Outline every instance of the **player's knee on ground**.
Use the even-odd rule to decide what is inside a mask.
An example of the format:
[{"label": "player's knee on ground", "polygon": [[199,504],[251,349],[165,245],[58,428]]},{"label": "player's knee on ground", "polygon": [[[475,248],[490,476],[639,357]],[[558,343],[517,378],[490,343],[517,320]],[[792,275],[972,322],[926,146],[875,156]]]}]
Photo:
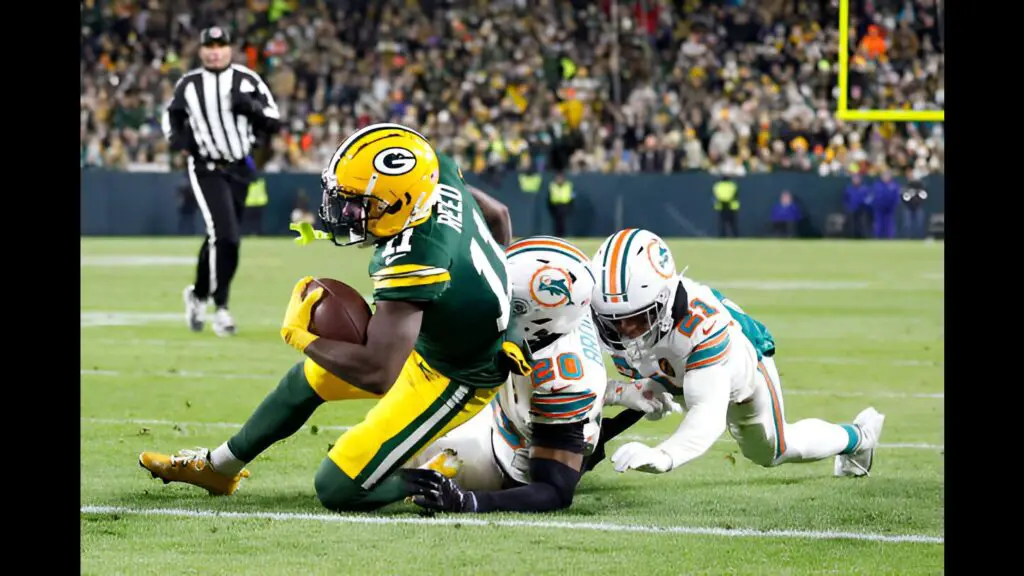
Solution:
[{"label": "player's knee on ground", "polygon": [[778,461],[775,457],[774,447],[761,446],[750,444],[741,444],[740,446],[743,456],[752,462],[760,466],[770,468],[778,465]]},{"label": "player's knee on ground", "polygon": [[531,473],[535,478],[539,471],[544,482],[552,486],[556,497],[553,510],[559,510],[569,508],[573,502],[576,486],[580,476],[580,472],[558,461],[543,459],[536,459],[536,462],[531,462]]},{"label": "player's knee on ground", "polygon": [[763,467],[774,467],[780,463],[781,458],[776,458],[776,441],[773,433],[763,425],[759,424],[741,425],[732,424],[728,427],[730,433],[737,442],[743,456],[748,460]]},{"label": "player's knee on ground", "polygon": [[325,457],[315,477],[315,490],[318,498],[323,506],[328,509],[336,512],[355,511],[369,511],[379,506],[375,504],[368,504],[364,502],[366,496],[368,492],[342,471],[334,461]]}]

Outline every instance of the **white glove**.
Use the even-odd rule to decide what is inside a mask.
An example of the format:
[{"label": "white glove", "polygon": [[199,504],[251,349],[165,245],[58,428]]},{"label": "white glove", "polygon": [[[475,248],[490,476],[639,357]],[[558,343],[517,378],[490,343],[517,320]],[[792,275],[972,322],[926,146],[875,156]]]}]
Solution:
[{"label": "white glove", "polygon": [[663,386],[647,378],[629,382],[613,380],[609,380],[607,385],[604,403],[608,405],[616,405],[643,412],[648,420],[658,420],[670,413],[679,413],[683,411],[681,405],[675,402],[671,394],[666,391]]},{"label": "white glove", "polygon": [[620,447],[612,456],[611,461],[616,471],[622,473],[631,468],[641,472],[656,474],[667,472],[672,469],[672,459],[670,455],[661,449],[651,447],[639,442],[630,442]]}]

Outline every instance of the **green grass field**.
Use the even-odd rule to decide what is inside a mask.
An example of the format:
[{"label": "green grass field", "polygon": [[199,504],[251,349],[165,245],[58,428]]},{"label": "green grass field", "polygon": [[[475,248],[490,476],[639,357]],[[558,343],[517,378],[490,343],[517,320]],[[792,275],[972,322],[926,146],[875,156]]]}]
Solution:
[{"label": "green grass field", "polygon": [[[313,474],[342,426],[356,424],[371,405],[365,400],[324,405],[301,432],[271,449],[249,467],[253,475],[232,498],[215,498],[189,485],[162,485],[136,464],[143,449],[169,451],[196,446],[215,447],[235,431],[299,355],[280,340],[277,331],[294,281],[306,274],[335,277],[369,293],[366,267],[370,251],[321,244],[298,249],[286,239],[246,239],[231,303],[240,334],[231,340],[187,331],[179,294],[192,278],[198,239],[84,239],[81,245],[81,570],[83,574],[926,574],[943,573],[944,244],[867,242],[671,241],[675,260],[690,276],[719,288],[775,334],[788,421],[812,416],[845,423],[870,404],[888,416],[872,476],[864,479],[833,478],[831,460],[763,469],[745,460],[727,434],[705,456],[668,475],[616,474],[605,461],[581,482],[573,508],[558,514],[421,517],[413,505],[397,504],[371,516],[329,514],[320,507],[313,490]],[[630,438],[656,443],[679,423],[675,415],[658,423],[642,422],[612,443],[608,453]],[[592,254],[598,241],[580,240],[579,247]]]}]

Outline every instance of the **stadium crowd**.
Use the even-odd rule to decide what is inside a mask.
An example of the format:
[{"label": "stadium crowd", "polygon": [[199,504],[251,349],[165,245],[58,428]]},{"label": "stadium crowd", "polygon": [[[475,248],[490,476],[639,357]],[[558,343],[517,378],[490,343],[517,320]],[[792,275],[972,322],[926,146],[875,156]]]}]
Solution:
[{"label": "stadium crowd", "polygon": [[[215,22],[234,31],[236,61],[259,72],[269,84],[286,120],[268,144],[272,153],[264,170],[319,172],[343,136],[371,122],[393,121],[417,127],[470,171],[493,174],[527,167],[613,172],[706,170],[733,175],[781,170],[815,171],[821,174],[878,173],[886,168],[916,178],[944,170],[944,143],[941,123],[845,123],[836,120],[838,15],[836,0],[376,0],[107,0],[82,1],[81,166],[131,170],[168,170],[179,166],[162,136],[159,121],[179,75],[197,65],[198,30]],[[851,11],[850,108],[941,109],[944,96],[942,41],[935,0],[867,0],[859,11]]]}]

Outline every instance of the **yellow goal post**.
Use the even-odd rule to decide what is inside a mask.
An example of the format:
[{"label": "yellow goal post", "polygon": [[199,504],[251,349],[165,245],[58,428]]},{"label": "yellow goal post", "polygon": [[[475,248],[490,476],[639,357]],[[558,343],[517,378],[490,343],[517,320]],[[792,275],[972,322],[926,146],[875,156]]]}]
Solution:
[{"label": "yellow goal post", "polygon": [[944,122],[944,110],[848,110],[849,28],[849,7],[851,0],[839,0],[839,57],[838,86],[839,90],[836,117],[841,120],[848,121],[879,122]]}]

